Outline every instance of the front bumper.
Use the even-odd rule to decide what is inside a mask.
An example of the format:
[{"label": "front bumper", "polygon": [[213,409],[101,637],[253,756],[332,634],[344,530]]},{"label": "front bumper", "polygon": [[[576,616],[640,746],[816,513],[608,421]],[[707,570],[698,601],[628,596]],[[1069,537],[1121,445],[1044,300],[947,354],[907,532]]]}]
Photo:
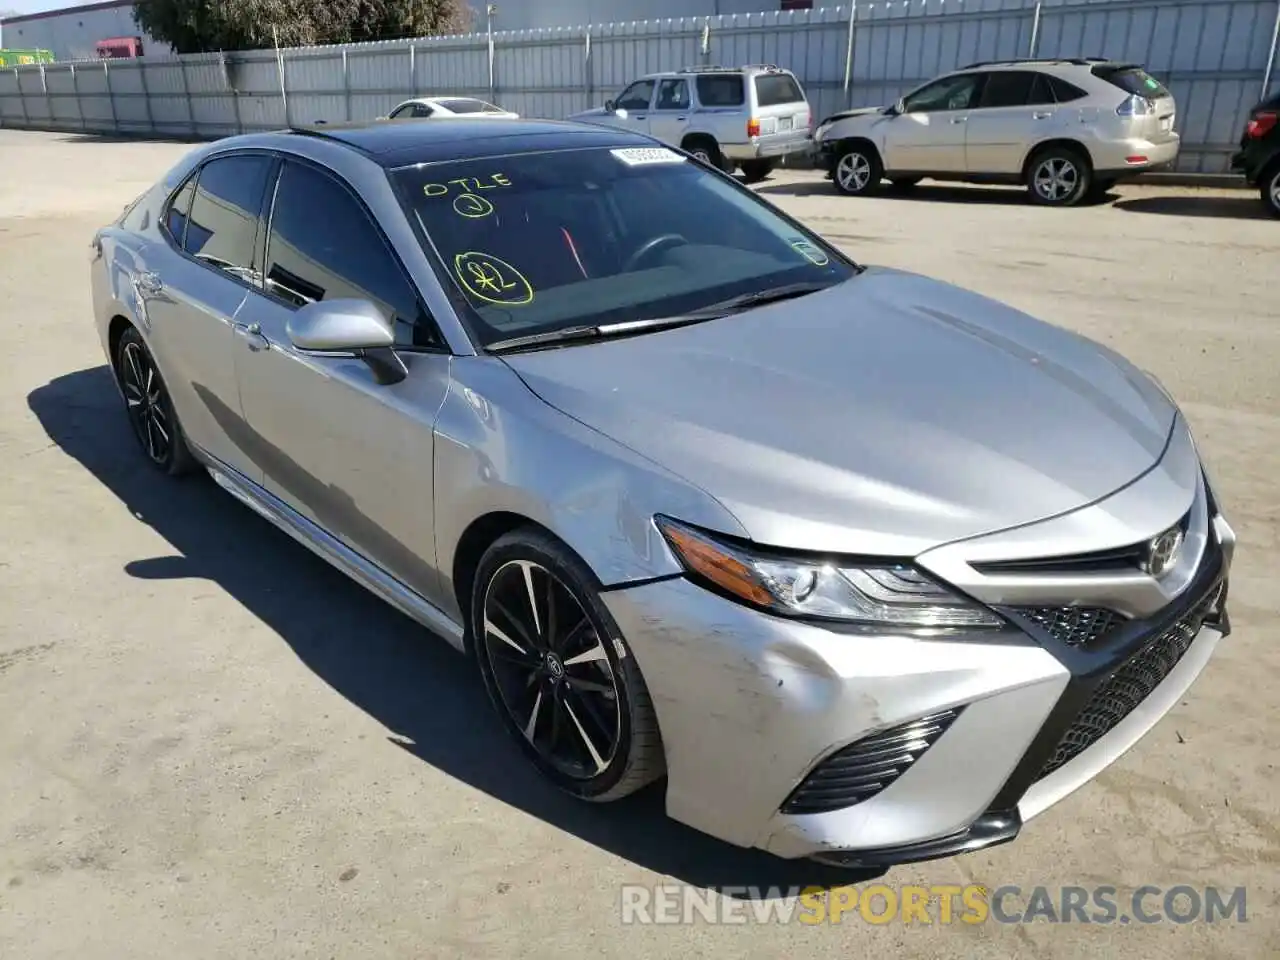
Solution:
[{"label": "front bumper", "polygon": [[[1084,784],[1133,745],[1183,696],[1229,629],[1224,594],[1235,534],[1217,515],[1194,574],[1176,600],[1156,613],[1135,618],[1099,651],[1066,650],[1034,626],[1005,633],[941,639],[845,632],[762,614],[737,605],[680,578],[603,594],[648,681],[668,757],[667,811],[673,818],[736,845],[757,847],[786,858],[810,857],[846,866],[881,866],[966,852],[1010,840],[1022,824]],[[852,745],[939,714],[953,715],[943,733],[903,763],[904,772],[868,798],[823,812],[786,812],[801,786]],[[1086,709],[1114,685],[1133,682],[1123,671],[1150,670],[1153,657],[1164,673],[1118,723],[1056,767],[1052,762],[1065,737],[1079,736]],[[1196,609],[1222,589],[1222,600],[1212,609]]]}]

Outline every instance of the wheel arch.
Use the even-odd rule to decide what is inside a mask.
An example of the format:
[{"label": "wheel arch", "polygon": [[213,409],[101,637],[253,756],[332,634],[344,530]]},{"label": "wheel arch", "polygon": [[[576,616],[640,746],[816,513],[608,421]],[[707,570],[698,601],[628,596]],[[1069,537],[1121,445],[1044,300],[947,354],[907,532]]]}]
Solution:
[{"label": "wheel arch", "polygon": [[136,328],[130,319],[120,314],[115,314],[109,321],[107,334],[109,365],[112,375],[118,382],[117,358],[120,341],[127,329]]},{"label": "wheel arch", "polygon": [[1069,150],[1081,157],[1089,164],[1091,172],[1094,166],[1092,155],[1087,146],[1080,140],[1068,137],[1057,137],[1038,142],[1027,151],[1021,167],[1021,179],[1025,181],[1030,172],[1031,166],[1037,157],[1047,150],[1054,148],[1060,148]]}]

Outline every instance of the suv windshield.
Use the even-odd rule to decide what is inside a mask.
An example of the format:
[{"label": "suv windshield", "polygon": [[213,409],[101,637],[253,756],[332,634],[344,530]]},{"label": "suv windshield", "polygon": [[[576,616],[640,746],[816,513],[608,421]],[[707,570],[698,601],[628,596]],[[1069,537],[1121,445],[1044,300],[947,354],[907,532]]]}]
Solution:
[{"label": "suv windshield", "polygon": [[733,182],[674,151],[659,147],[560,150],[401,168],[390,173],[400,200],[446,285],[456,289],[473,337],[482,345],[575,327],[666,318],[703,310],[729,300],[797,284],[816,290],[851,278],[859,269],[823,241]]}]

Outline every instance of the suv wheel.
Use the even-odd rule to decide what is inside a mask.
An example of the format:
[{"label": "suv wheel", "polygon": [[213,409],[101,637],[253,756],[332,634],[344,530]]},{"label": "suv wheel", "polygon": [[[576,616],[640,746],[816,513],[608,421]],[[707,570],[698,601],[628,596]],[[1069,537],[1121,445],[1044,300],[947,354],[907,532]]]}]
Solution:
[{"label": "suv wheel", "polygon": [[1089,162],[1076,151],[1065,147],[1050,147],[1034,155],[1027,167],[1026,184],[1032,201],[1038,204],[1056,206],[1072,206],[1090,193],[1092,177]]},{"label": "suv wheel", "polygon": [[1261,198],[1273,216],[1280,217],[1280,160],[1276,160],[1260,179],[1260,192]]},{"label": "suv wheel", "polygon": [[732,166],[727,164],[725,159],[716,142],[708,136],[691,138],[681,146],[697,160],[705,165],[728,173],[732,173]]},{"label": "suv wheel", "polygon": [[883,174],[882,163],[875,149],[867,144],[857,143],[844,148],[840,152],[833,168],[833,180],[838,190],[845,195],[855,196],[868,194],[875,190],[878,186]]}]

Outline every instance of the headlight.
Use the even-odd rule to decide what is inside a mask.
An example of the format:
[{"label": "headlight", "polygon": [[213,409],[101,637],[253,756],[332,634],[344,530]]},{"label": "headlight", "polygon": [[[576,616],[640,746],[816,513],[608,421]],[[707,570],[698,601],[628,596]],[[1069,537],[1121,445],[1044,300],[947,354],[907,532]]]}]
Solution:
[{"label": "headlight", "polygon": [[816,143],[821,143],[830,128],[831,124],[829,123],[822,123],[817,126],[814,131],[813,138]]},{"label": "headlight", "polygon": [[785,616],[822,618],[871,625],[911,628],[1000,628],[1004,622],[991,611],[948,590],[912,567],[897,563],[849,565],[832,561],[766,556],[743,547],[727,545],[698,530],[661,516],[655,522],[685,569],[745,603]]}]

